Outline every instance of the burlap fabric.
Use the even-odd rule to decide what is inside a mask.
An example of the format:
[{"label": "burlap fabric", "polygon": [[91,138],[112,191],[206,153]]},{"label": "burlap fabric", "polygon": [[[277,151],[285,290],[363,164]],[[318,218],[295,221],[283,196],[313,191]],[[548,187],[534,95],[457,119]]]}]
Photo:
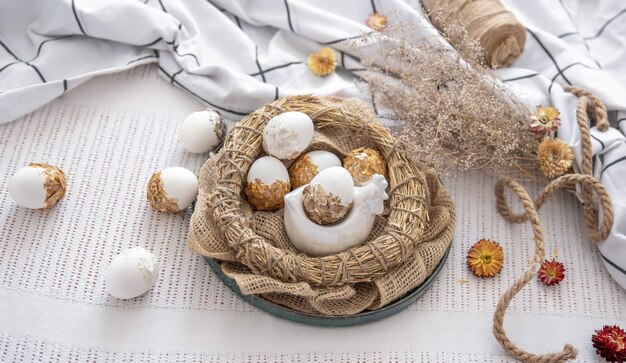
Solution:
[{"label": "burlap fabric", "polygon": [[[351,315],[367,310],[378,309],[401,297],[419,285],[430,275],[445,253],[451,242],[455,225],[455,209],[451,199],[434,172],[420,164],[416,179],[422,183],[425,221],[422,227],[415,231],[406,257],[395,263],[391,261],[379,261],[385,272],[363,275],[329,279],[323,283],[307,279],[307,275],[301,271],[286,275],[272,274],[272,267],[279,263],[273,259],[269,268],[259,271],[250,255],[240,249],[241,242],[234,241],[223,220],[222,215],[216,215],[214,207],[222,201],[215,196],[223,183],[223,172],[218,170],[216,163],[223,163],[229,141],[224,149],[205,163],[200,171],[199,194],[190,227],[188,245],[193,252],[221,260],[224,273],[235,280],[244,294],[257,294],[266,299],[304,313],[327,315]],[[264,241],[282,253],[278,259],[285,255],[314,259],[302,255],[290,243],[283,225],[283,211],[267,212],[253,211],[243,195],[238,194],[237,216],[243,229],[249,229]],[[342,157],[352,149],[363,146],[380,146],[372,142],[371,131],[366,127],[357,133],[335,124],[326,124],[321,128],[315,117],[311,117],[317,122],[314,140],[309,150],[329,150]],[[318,102],[322,108],[330,107],[339,109],[344,114],[360,117],[364,125],[379,125],[375,116],[363,102],[355,99],[311,98],[306,102]],[[390,226],[390,220],[397,220],[398,216],[390,216],[398,201],[405,198],[391,198],[382,216],[377,217],[373,230],[364,245],[377,241],[396,230],[395,226]],[[356,247],[337,256],[345,260],[355,254]],[[397,144],[383,154],[397,153]],[[325,256],[314,260],[328,261]],[[378,258],[385,259],[384,254],[379,253]],[[413,211],[405,211],[406,215],[412,215]],[[280,103],[289,109],[289,103]],[[345,265],[339,271],[349,270]],[[404,180],[395,184],[403,185]],[[253,238],[247,243],[255,243]]]}]

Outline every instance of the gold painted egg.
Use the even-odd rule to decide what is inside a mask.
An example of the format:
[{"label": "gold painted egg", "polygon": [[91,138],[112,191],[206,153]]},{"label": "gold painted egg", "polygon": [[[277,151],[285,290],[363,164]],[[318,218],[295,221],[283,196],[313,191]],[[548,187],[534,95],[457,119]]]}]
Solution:
[{"label": "gold painted egg", "polygon": [[284,203],[284,196],[291,190],[288,171],[282,162],[276,158],[270,156],[266,156],[258,159],[252,164],[247,175],[247,180],[245,192],[251,205],[257,210],[264,211],[272,211],[283,207]]},{"label": "gold painted egg", "polygon": [[332,166],[320,172],[313,179],[303,190],[303,208],[308,218],[318,224],[325,225],[334,223],[342,219],[350,209],[354,196],[354,184],[350,173],[342,167],[338,166]]},{"label": "gold painted egg", "polygon": [[49,165],[45,163],[30,163],[15,173],[10,180],[8,188],[9,194],[16,203],[24,207],[32,209],[48,209],[53,207],[64,197],[66,190],[66,180],[64,172],[57,167]]},{"label": "gold painted egg", "polygon": [[375,149],[362,147],[353,150],[344,157],[343,161],[343,165],[350,173],[354,181],[355,185],[360,186],[368,182],[374,174],[379,174],[384,176],[388,181],[388,176],[386,163],[381,152]]},{"label": "gold painted egg", "polygon": [[312,151],[300,156],[289,168],[290,181],[292,189],[296,189],[301,186],[310,183],[313,178],[320,172],[332,166],[341,166],[341,160],[334,154],[327,151]]}]

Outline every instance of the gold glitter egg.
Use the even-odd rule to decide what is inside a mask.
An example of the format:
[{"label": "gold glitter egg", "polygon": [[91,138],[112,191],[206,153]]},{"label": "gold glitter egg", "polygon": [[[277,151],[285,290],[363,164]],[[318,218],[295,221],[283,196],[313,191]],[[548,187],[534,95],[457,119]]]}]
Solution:
[{"label": "gold glitter egg", "polygon": [[198,187],[198,181],[195,175],[190,170],[180,167],[170,167],[154,173],[149,180],[146,191],[148,200],[152,208],[158,211],[166,213],[177,213],[187,208],[195,200]]},{"label": "gold glitter egg", "polygon": [[342,167],[338,166],[333,166],[325,169],[315,176],[307,186],[303,189],[303,207],[306,214],[311,220],[318,224],[325,225],[334,223],[342,219],[351,207],[354,195],[354,184],[350,173]]},{"label": "gold glitter egg", "polygon": [[266,156],[258,159],[253,163],[247,175],[247,180],[245,192],[251,205],[257,210],[262,211],[272,211],[283,207],[284,203],[284,196],[289,192],[291,188],[288,171],[282,162],[276,158],[270,156]]},{"label": "gold glitter egg", "polygon": [[28,165],[18,170],[12,177],[9,182],[9,194],[15,202],[21,206],[32,209],[48,209],[53,207],[64,197],[66,190],[66,181],[64,172],[57,167],[42,163],[29,163]]},{"label": "gold glitter egg", "polygon": [[360,186],[368,182],[374,174],[379,174],[384,176],[388,180],[387,170],[385,161],[381,152],[375,149],[361,147],[351,151],[343,158],[343,165],[350,173],[356,185]]},{"label": "gold glitter egg", "polygon": [[289,169],[290,180],[292,189],[296,189],[311,182],[311,181],[318,173],[327,168],[333,166],[341,166],[341,161],[336,155],[330,152],[321,150],[319,151],[312,151],[300,156],[291,166]]}]

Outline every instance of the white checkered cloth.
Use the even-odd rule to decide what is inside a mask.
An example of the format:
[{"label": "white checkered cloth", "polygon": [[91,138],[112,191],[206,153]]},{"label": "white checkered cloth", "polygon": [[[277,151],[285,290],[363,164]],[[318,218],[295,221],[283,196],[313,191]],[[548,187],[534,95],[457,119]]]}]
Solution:
[{"label": "white checkered cloth", "polygon": [[[402,19],[427,25],[416,1],[386,0],[211,0],[163,0],[131,1],[63,0],[43,2],[32,0],[0,0],[0,123],[9,122],[36,109],[96,75],[116,72],[149,62],[158,62],[160,74],[172,84],[190,93],[207,105],[219,110],[235,120],[266,103],[288,94],[311,92],[327,95],[350,96],[361,94],[352,81],[362,67],[351,50],[351,40],[370,32],[364,21],[374,10],[383,14],[400,13]],[[608,241],[598,244],[602,260],[613,277],[622,287],[626,287],[626,168],[626,61],[626,5],[620,0],[596,2],[581,0],[542,1],[538,0],[518,1],[507,0],[506,4],[527,27],[527,41],[523,56],[511,67],[500,71],[504,81],[513,87],[530,109],[539,104],[554,104],[560,109],[563,122],[557,135],[573,146],[580,157],[580,136],[575,124],[575,97],[562,91],[562,85],[571,84],[589,89],[605,102],[610,112],[611,130],[603,133],[593,129],[594,174],[607,188],[614,203],[615,223]],[[339,63],[339,72],[324,78],[314,77],[305,64],[307,55],[323,46],[334,47]],[[582,243],[587,237],[580,237],[575,243]]]},{"label": "white checkered cloth", "polygon": [[[401,19],[429,26],[416,1],[314,0],[245,0],[182,1],[148,0],[144,3],[136,1],[60,0],[43,4],[34,0],[13,1],[3,0],[0,18],[0,123],[11,121],[39,107],[95,75],[120,71],[143,63],[158,62],[162,76],[207,104],[237,119],[266,103],[285,95],[308,92],[326,95],[349,96],[360,95],[352,80],[362,67],[354,56],[354,39],[371,31],[363,22],[371,13],[400,14]],[[504,81],[512,85],[531,109],[540,104],[553,104],[560,108],[564,122],[558,136],[570,143],[580,157],[580,141],[575,122],[575,98],[563,92],[561,85],[571,84],[589,89],[603,100],[611,112],[612,129],[602,134],[593,128],[595,176],[607,187],[615,205],[615,225],[609,239],[598,245],[608,269],[620,284],[626,288],[626,223],[619,223],[626,219],[626,184],[619,182],[626,178],[626,140],[624,136],[626,113],[626,6],[618,0],[608,0],[598,4],[582,0],[551,2],[537,1],[508,1],[507,5],[527,27],[528,40],[522,57],[511,67],[501,71]],[[334,47],[341,70],[322,79],[307,70],[306,57],[323,45]]]}]

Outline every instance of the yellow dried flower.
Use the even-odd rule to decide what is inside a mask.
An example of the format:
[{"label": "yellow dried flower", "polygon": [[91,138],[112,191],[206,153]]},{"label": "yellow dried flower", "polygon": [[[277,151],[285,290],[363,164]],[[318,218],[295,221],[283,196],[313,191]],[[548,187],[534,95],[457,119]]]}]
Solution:
[{"label": "yellow dried flower", "polygon": [[328,47],[323,47],[319,52],[313,53],[308,57],[307,61],[307,65],[312,72],[318,76],[325,76],[333,73],[337,65],[334,53],[332,49]]},{"label": "yellow dried flower", "polygon": [[480,277],[493,277],[503,268],[504,253],[502,247],[496,242],[484,239],[481,239],[472,246],[467,256],[467,265],[475,276]]},{"label": "yellow dried flower", "polygon": [[366,25],[373,29],[377,31],[382,31],[384,28],[387,22],[387,17],[376,12],[375,12],[370,15],[368,19],[366,19]]},{"label": "yellow dried flower", "polygon": [[556,178],[566,173],[572,166],[575,156],[571,147],[563,141],[559,139],[554,139],[546,138],[538,145],[538,156],[541,170],[547,178]]}]

